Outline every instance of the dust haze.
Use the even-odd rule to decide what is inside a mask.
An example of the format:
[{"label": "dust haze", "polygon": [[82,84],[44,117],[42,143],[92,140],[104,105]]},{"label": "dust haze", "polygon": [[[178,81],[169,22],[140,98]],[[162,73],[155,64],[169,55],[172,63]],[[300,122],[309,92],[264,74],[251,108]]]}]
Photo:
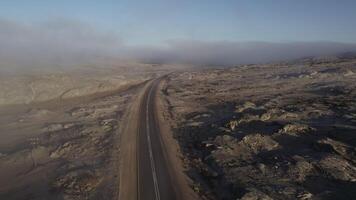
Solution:
[{"label": "dust haze", "polygon": [[203,41],[184,39],[173,39],[168,41],[164,41],[160,44],[151,46],[147,45],[134,46],[129,44],[118,32],[108,30],[104,30],[81,21],[60,18],[34,23],[26,23],[4,19],[0,19],[0,69],[2,72],[9,71],[39,69],[69,68],[93,63],[96,64],[120,59],[146,63],[178,63],[182,64],[227,66],[239,64],[254,63],[258,63],[287,60],[310,56],[315,56],[334,55],[340,53],[356,51],[356,44],[349,44],[337,42],[320,41],[318,42],[282,42],[278,43],[272,42],[252,41],[248,42],[226,41]]},{"label": "dust haze", "polygon": [[35,68],[52,68],[76,65],[86,63],[97,62],[101,59],[111,57],[117,51],[117,47],[121,45],[120,39],[114,32],[106,32],[100,31],[88,24],[74,20],[62,19],[56,19],[34,24],[24,23],[2,19],[0,19],[0,49],[1,69],[12,70],[10,69],[21,70]]}]

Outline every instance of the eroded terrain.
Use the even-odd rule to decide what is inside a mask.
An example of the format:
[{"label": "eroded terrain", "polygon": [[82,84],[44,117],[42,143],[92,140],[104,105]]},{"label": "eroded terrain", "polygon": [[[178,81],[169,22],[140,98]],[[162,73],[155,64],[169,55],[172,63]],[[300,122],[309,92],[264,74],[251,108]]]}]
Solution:
[{"label": "eroded terrain", "polygon": [[193,188],[203,198],[212,199],[353,199],[356,195],[356,87],[356,60],[349,59],[318,62],[305,61],[292,64],[260,65],[241,66],[229,69],[209,70],[175,73],[165,82],[164,94],[166,107],[165,116],[174,130],[174,136],[178,141],[183,153],[187,173],[194,181]]},{"label": "eroded terrain", "polygon": [[[127,104],[132,97],[131,93],[120,93],[98,99],[86,104],[80,104],[62,109],[31,108],[23,113],[18,113],[18,121],[1,126],[2,132],[8,133],[2,135],[1,166],[1,187],[0,197],[6,199],[16,199],[25,197],[36,199],[46,198],[55,199],[112,199],[117,192],[118,180],[118,148],[120,120]],[[10,143],[7,137],[15,140]],[[7,148],[5,144],[12,144]],[[19,135],[17,139],[13,134]],[[29,130],[32,134],[26,133]]]},{"label": "eroded terrain", "polygon": [[[1,85],[8,89],[1,94],[0,111],[0,199],[116,199],[119,191],[119,171],[120,133],[123,126],[122,122],[127,108],[136,96],[137,92],[153,74],[138,74],[109,73],[105,71],[100,74],[66,74],[55,73],[50,75],[22,76],[16,77],[8,83],[18,83],[18,85]],[[33,96],[27,93],[31,87],[31,83],[35,91]],[[0,80],[6,82],[9,78],[4,78]],[[28,86],[26,81],[30,81]]]}]

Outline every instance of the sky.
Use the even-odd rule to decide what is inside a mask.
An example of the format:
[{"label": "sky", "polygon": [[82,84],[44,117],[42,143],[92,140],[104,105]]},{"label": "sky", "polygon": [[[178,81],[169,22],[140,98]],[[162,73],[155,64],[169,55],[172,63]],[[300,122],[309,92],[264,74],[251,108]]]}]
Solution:
[{"label": "sky", "polygon": [[158,44],[163,43],[168,40],[182,39],[214,41],[220,40],[239,41],[265,41],[274,42],[297,41],[323,41],[356,42],[356,1],[352,0],[265,0],[261,1],[255,0],[184,0],[180,1],[162,0],[139,1],[135,0],[63,0],[59,1],[45,0],[30,1],[26,0],[0,1],[0,17],[23,22],[37,22],[49,19],[62,18],[78,20],[104,30],[116,32],[129,44],[137,45]]},{"label": "sky", "polygon": [[126,0],[38,0],[34,1],[24,0],[0,1],[0,67],[6,65],[23,65],[27,64],[38,65],[39,60],[45,65],[62,62],[67,63],[74,60],[86,60],[93,57],[112,56],[154,61],[206,63],[223,64],[241,63],[295,58],[308,55],[329,54],[345,51],[353,51],[356,43],[356,1],[352,0],[208,0],[152,0],[148,1]]}]

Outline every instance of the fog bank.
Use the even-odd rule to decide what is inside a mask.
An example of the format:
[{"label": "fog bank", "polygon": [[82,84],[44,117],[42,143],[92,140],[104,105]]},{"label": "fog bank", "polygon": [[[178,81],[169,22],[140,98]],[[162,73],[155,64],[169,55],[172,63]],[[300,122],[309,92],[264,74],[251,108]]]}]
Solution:
[{"label": "fog bank", "polygon": [[23,70],[29,70],[35,68],[61,68],[77,66],[93,63],[101,63],[113,60],[131,60],[148,63],[171,63],[190,64],[202,66],[205,65],[222,65],[226,66],[251,63],[258,63],[287,60],[310,56],[334,55],[339,53],[350,52],[356,52],[356,44],[347,44],[343,43],[322,41],[316,42],[283,42],[279,43],[254,41],[248,42],[224,41],[171,40],[155,46],[130,46],[118,33],[107,31],[102,31],[85,23],[72,20],[63,19],[59,19],[38,23],[31,24],[8,20],[4,19],[0,19],[0,71]]},{"label": "fog bank", "polygon": [[282,43],[262,42],[242,42],[220,41],[214,42],[181,40],[167,42],[167,46],[159,48],[152,47],[147,49],[135,49],[131,56],[145,62],[172,63],[183,63],[199,65],[222,65],[226,66],[239,64],[258,63],[277,61],[282,61],[312,56],[324,56],[335,55],[347,52],[356,52],[356,44],[349,44],[334,42],[286,42]]}]

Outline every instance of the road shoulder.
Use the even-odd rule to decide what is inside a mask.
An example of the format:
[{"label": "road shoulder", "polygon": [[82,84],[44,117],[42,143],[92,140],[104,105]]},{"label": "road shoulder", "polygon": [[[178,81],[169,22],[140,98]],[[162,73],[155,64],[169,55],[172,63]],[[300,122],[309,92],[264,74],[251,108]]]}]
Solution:
[{"label": "road shoulder", "polygon": [[156,93],[156,111],[159,122],[159,125],[163,148],[166,150],[165,155],[167,158],[168,165],[170,166],[170,172],[173,182],[177,184],[175,188],[178,199],[190,200],[194,200],[199,199],[196,193],[195,194],[190,185],[192,185],[192,180],[184,173],[185,169],[182,161],[183,156],[181,152],[180,148],[177,142],[173,137],[173,134],[170,127],[170,123],[168,115],[168,109],[167,111],[168,106],[166,102],[162,93],[164,87],[166,83],[166,79],[163,79],[160,83],[158,87],[158,91]]},{"label": "road shoulder", "polygon": [[121,132],[122,132],[120,147],[120,153],[119,157],[120,159],[120,163],[119,192],[119,199],[124,200],[136,200],[138,192],[137,191],[137,147],[138,125],[139,121],[138,119],[141,108],[141,103],[148,86],[151,85],[149,81],[137,94],[135,100],[126,111]]}]

